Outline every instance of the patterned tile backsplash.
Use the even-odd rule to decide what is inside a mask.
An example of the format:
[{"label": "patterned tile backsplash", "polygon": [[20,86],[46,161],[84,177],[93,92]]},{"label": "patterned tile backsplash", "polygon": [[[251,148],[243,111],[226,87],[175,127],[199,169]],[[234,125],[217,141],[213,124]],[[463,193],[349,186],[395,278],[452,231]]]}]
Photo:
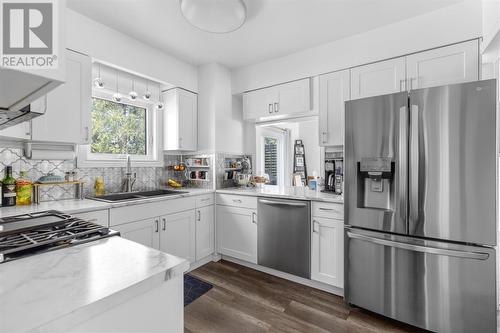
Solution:
[{"label": "patterned tile backsplash", "polygon": [[[84,182],[84,196],[94,196],[94,190],[93,186],[96,177],[103,176],[107,193],[115,193],[121,191],[122,180],[125,171],[125,167],[105,168],[76,168],[75,160],[32,160],[26,159],[23,155],[22,149],[14,148],[0,148],[0,178],[3,178],[5,166],[12,165],[13,169],[14,177],[18,179],[20,171],[27,171],[30,179],[34,181],[47,173],[51,173],[62,176],[68,171],[75,171],[79,179]],[[164,180],[164,168],[160,167],[140,167],[131,169],[136,173],[137,179],[134,185],[134,190],[145,190],[158,188]],[[65,185],[53,186],[42,187],[41,194],[41,201],[47,201],[74,198],[75,193],[73,186]]]}]

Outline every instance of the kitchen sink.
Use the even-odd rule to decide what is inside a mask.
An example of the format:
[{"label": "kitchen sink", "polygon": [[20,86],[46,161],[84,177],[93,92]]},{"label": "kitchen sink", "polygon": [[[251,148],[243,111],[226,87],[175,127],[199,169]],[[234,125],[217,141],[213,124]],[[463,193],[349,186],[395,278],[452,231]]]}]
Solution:
[{"label": "kitchen sink", "polygon": [[109,202],[116,202],[136,200],[144,199],[148,198],[161,196],[176,195],[184,193],[188,193],[185,191],[163,190],[152,190],[148,191],[144,191],[120,193],[106,195],[98,197],[92,197],[88,199],[100,201]]}]

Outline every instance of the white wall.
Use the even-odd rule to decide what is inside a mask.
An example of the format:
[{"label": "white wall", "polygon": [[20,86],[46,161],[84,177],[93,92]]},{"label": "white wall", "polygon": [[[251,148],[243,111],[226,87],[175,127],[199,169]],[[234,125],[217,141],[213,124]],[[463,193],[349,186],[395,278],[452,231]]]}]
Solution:
[{"label": "white wall", "polygon": [[329,72],[427,49],[478,37],[482,35],[481,0],[465,0],[457,4],[450,6],[419,16],[343,39],[335,41],[279,58],[242,68],[233,71],[232,84],[233,93],[237,93],[323,73]]},{"label": "white wall", "polygon": [[118,31],[92,20],[70,9],[66,9],[66,47],[89,55],[99,60],[107,62],[140,75],[146,76],[153,79],[197,92],[198,88],[197,79],[197,68],[157,49],[151,47]]},{"label": "white wall", "polygon": [[500,29],[500,0],[482,0],[482,28],[483,38],[482,49],[486,48],[494,38]]},{"label": "white wall", "polygon": [[243,122],[242,115],[242,100],[241,96],[231,96],[231,74],[229,69],[219,64],[213,63],[199,66],[198,71],[199,94],[198,103],[198,129],[198,150],[203,151],[215,151],[240,154],[246,152],[244,144],[245,129],[249,126]]}]

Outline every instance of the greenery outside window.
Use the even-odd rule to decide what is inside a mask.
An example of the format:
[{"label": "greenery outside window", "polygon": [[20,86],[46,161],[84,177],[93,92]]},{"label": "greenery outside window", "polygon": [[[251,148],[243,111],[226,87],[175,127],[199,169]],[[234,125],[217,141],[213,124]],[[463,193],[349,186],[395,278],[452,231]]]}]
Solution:
[{"label": "greenery outside window", "polygon": [[90,145],[79,147],[79,156],[78,165],[83,166],[122,166],[127,155],[130,155],[133,163],[144,166],[153,166],[160,165],[158,141],[159,126],[158,115],[153,103],[140,100],[131,100],[124,98],[119,102],[114,101],[110,92],[102,91],[93,91],[91,114],[92,127]]}]

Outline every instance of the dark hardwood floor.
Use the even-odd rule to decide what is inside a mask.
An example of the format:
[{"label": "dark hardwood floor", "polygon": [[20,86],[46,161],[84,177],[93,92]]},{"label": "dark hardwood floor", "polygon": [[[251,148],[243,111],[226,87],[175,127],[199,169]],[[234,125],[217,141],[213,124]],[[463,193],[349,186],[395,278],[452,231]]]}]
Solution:
[{"label": "dark hardwood floor", "polygon": [[420,330],[360,309],[349,309],[340,297],[267,274],[226,261],[221,261],[217,263],[212,262],[191,272],[191,275],[210,283],[214,286],[211,290],[196,300],[185,308],[185,332],[191,333],[226,332],[236,333],[253,332],[411,332],[420,332]]}]

